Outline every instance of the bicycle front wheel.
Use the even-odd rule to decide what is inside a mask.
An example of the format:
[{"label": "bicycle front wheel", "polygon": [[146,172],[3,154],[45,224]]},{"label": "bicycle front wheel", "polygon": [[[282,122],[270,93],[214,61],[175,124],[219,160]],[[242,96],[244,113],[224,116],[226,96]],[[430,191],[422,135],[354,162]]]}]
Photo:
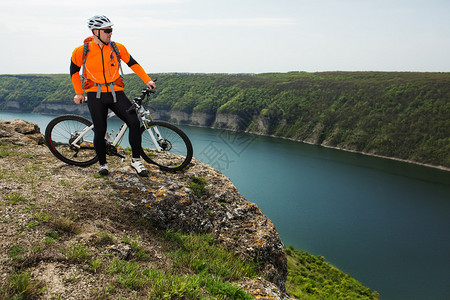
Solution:
[{"label": "bicycle front wheel", "polygon": [[[62,115],[50,121],[45,130],[45,137],[46,145],[55,156],[62,161],[68,164],[83,167],[91,165],[98,161],[98,159],[93,145],[94,131],[92,130],[87,131],[81,138],[79,138],[83,131],[83,130],[92,125],[92,122],[85,118],[75,115]],[[75,143],[74,143],[77,139],[79,140]]]},{"label": "bicycle front wheel", "polygon": [[[142,147],[141,156],[149,163],[158,165],[162,170],[180,170],[185,168],[190,162],[193,156],[193,147],[187,135],[179,128],[169,123],[162,121],[154,121],[149,123],[148,129],[151,133],[147,132],[144,126],[141,127],[142,141]],[[159,147],[159,151],[156,147],[152,138],[150,137],[153,135]]]}]

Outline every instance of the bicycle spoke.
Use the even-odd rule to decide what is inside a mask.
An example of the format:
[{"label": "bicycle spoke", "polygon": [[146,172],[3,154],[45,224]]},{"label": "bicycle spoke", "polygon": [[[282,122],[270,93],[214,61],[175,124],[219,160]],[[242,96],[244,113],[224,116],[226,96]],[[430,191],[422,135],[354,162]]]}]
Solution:
[{"label": "bicycle spoke", "polygon": [[71,144],[80,134],[84,128],[91,125],[90,121],[79,116],[71,115],[66,115],[53,119],[47,127],[45,136],[48,147],[57,158],[69,164],[81,166],[86,166],[94,163],[97,159],[93,144],[93,132],[92,130],[82,137],[76,144],[76,146]]},{"label": "bicycle spoke", "polygon": [[160,121],[154,121],[150,127],[154,136],[158,143],[159,149],[156,148],[149,134],[142,128],[142,146],[143,150],[142,157],[147,161],[155,164],[166,170],[178,170],[187,166],[192,157],[192,146],[186,135],[178,128],[171,124]]}]

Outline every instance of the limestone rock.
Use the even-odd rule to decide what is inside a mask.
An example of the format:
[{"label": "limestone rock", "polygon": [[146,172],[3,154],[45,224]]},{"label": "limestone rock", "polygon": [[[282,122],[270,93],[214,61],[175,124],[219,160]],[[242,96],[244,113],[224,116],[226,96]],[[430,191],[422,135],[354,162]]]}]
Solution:
[{"label": "limestone rock", "polygon": [[11,143],[17,145],[30,145],[28,144],[40,145],[45,143],[44,136],[41,134],[39,126],[36,124],[32,123],[22,120],[14,120],[8,121],[0,122],[0,140]]},{"label": "limestone rock", "polygon": [[254,279],[246,278],[237,283],[237,285],[252,295],[258,300],[292,300],[295,298],[291,298],[284,293],[276,286],[274,284],[267,281],[260,277]]},{"label": "limestone rock", "polygon": [[[277,286],[284,293],[288,269],[284,247],[274,225],[267,216],[263,214],[256,204],[248,202],[238,191],[228,178],[215,169],[194,159],[189,168],[183,171],[163,176],[157,175],[161,172],[157,167],[149,166],[149,178],[138,178],[133,174],[131,169],[124,169],[114,172],[114,179],[123,196],[127,199],[131,209],[140,215],[144,216],[159,228],[179,230],[184,232],[207,233],[213,234],[218,242],[232,250],[238,255],[259,262],[259,270],[265,278]],[[202,196],[198,197],[190,187],[189,184],[194,176],[203,178],[207,181]]]}]

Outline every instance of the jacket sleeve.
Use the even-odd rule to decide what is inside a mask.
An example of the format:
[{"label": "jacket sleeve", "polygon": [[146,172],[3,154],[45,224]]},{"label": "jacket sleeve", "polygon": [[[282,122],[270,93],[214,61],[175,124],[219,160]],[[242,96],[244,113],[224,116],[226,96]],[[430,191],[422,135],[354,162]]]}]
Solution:
[{"label": "jacket sleeve", "polygon": [[130,67],[133,71],[134,73],[138,75],[141,80],[145,83],[149,82],[151,79],[145,72],[145,70],[137,63]]},{"label": "jacket sleeve", "polygon": [[82,87],[81,80],[79,72],[81,68],[82,62],[82,46],[80,52],[80,46],[73,51],[71,60],[70,69],[70,74],[72,83],[76,94],[84,94],[84,91]]}]

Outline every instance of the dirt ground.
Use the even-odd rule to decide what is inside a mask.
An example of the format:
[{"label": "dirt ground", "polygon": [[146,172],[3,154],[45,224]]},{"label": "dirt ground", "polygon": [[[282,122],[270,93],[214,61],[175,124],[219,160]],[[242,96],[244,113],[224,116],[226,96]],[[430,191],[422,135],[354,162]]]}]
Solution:
[{"label": "dirt ground", "polygon": [[[165,253],[160,231],[148,225],[145,221],[126,208],[108,177],[97,176],[97,165],[86,168],[70,166],[56,159],[45,146],[9,146],[3,146],[0,161],[0,282],[7,283],[14,274],[28,272],[36,284],[36,288],[45,287],[42,297],[51,299],[64,295],[64,299],[86,299],[104,294],[111,284],[112,278],[103,276],[104,272],[95,272],[74,254],[77,245],[83,245],[90,256],[101,259],[110,255],[122,257],[133,255],[130,245],[134,241],[148,256],[145,263],[150,267],[164,270],[171,265],[170,260]],[[133,172],[126,162],[121,162],[117,159],[110,159],[110,168],[126,168]]]}]

